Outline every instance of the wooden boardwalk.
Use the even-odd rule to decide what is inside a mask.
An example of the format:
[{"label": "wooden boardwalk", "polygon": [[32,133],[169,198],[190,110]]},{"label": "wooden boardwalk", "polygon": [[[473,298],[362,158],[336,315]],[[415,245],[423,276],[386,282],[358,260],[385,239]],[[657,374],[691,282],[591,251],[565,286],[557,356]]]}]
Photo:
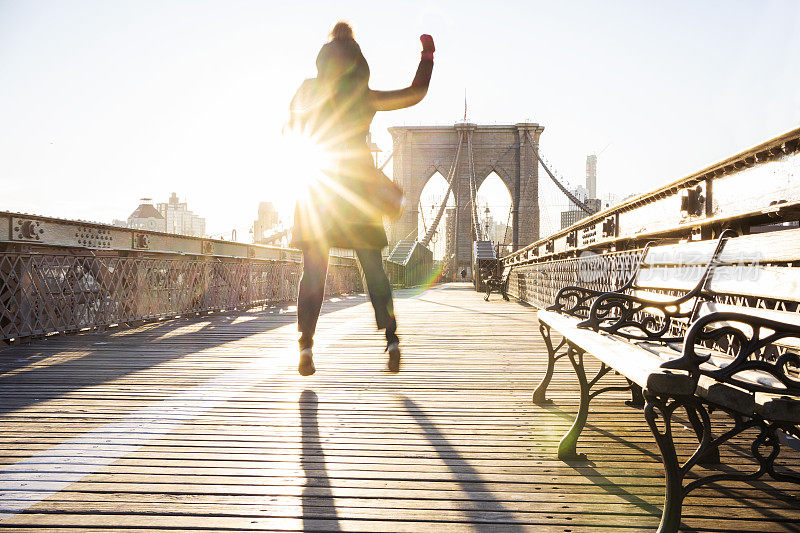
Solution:
[{"label": "wooden boardwalk", "polygon": [[[168,321],[128,330],[54,338],[0,351],[0,462],[0,527],[20,531],[433,531],[519,532],[652,531],[658,523],[663,495],[663,473],[655,445],[640,411],[623,405],[624,395],[613,393],[596,400],[579,446],[589,461],[566,464],[555,457],[557,442],[570,425],[577,405],[576,381],[567,361],[560,362],[551,387],[552,407],[533,406],[529,397],[543,371],[546,357],[533,308],[496,298],[487,303],[466,285],[454,284],[417,294],[400,291],[396,304],[404,350],[404,367],[398,376],[384,373],[383,344],[363,295],[326,301],[316,344],[317,375],[305,379],[296,374],[295,317],[291,307]],[[688,498],[683,516],[687,531],[800,531],[800,491],[796,486],[757,482],[699,490]],[[723,452],[732,463],[744,462],[748,449],[737,444]],[[686,450],[693,439],[691,430],[685,430]]]}]

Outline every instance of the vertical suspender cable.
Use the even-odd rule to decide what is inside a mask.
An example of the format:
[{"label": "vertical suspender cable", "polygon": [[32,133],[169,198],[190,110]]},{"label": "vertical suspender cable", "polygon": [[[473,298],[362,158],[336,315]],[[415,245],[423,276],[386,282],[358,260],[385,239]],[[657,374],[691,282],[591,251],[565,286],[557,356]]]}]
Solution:
[{"label": "vertical suspender cable", "polygon": [[452,190],[455,179],[455,174],[460,154],[463,141],[464,134],[462,131],[459,135],[459,139],[455,156],[447,178],[448,184],[448,188],[446,192],[436,216],[432,222],[430,227],[424,237],[420,242],[422,245],[427,247],[435,232],[446,208],[449,197]]},{"label": "vertical suspender cable", "polygon": [[471,216],[476,239],[477,240],[484,240],[482,234],[479,219],[477,213],[477,186],[474,165],[474,158],[471,132],[467,134],[468,156],[468,165],[470,186],[471,204]]},{"label": "vertical suspender cable", "polygon": [[554,183],[575,205],[588,214],[593,214],[594,211],[571,193],[553,174],[539,155],[534,145],[529,131],[527,134],[532,151],[536,159],[541,165]]}]

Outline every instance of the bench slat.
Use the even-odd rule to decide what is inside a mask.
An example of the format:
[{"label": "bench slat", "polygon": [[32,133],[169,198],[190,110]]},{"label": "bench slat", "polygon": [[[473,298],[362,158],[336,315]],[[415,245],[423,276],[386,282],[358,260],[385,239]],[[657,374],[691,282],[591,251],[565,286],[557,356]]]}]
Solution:
[{"label": "bench slat", "polygon": [[800,313],[785,311],[750,307],[726,304],[722,304],[714,302],[703,302],[698,307],[697,313],[699,317],[718,312],[734,312],[781,322],[800,326]]},{"label": "bench slat", "polygon": [[794,229],[741,236],[727,240],[717,259],[724,263],[740,263],[744,260],[750,261],[754,258],[761,262],[786,262],[800,260],[800,229]]},{"label": "bench slat", "polygon": [[[635,290],[631,293],[637,297],[645,300],[657,302],[666,302],[675,300],[676,296],[644,290]],[[687,313],[691,312],[694,306],[694,299],[691,299],[684,302],[678,306],[681,313]]]},{"label": "bench slat", "polygon": [[723,383],[706,376],[700,376],[697,388],[697,395],[711,402],[728,408],[743,414],[750,414],[755,412],[755,402],[754,395],[748,391],[727,383]]},{"label": "bench slat", "polygon": [[644,268],[640,270],[634,285],[639,288],[662,289],[672,289],[688,291],[694,288],[703,276],[705,270],[703,266],[667,267],[658,267]]},{"label": "bench slat", "polygon": [[707,286],[709,290],[716,293],[758,297],[789,301],[800,302],[800,267],[753,266],[743,265],[745,266],[727,266],[716,268]]},{"label": "bench slat", "polygon": [[641,264],[642,268],[661,266],[684,265],[704,265],[708,263],[716,247],[717,241],[698,241],[694,242],[685,242],[674,244],[655,246],[651,246],[648,250],[646,255],[642,260]]},{"label": "bench slat", "polygon": [[[727,239],[716,259],[722,263],[735,264],[744,261],[749,262],[755,260],[762,262],[786,262],[800,260],[800,229],[794,229],[741,236]],[[646,256],[642,262],[642,266],[697,265],[703,265],[707,264],[716,246],[716,239],[706,241],[688,242],[650,247]]]},{"label": "bench slat", "polygon": [[796,397],[792,397],[775,394],[757,392],[755,395],[755,411],[767,420],[787,422],[796,424],[800,423],[800,402]]},{"label": "bench slat", "polygon": [[689,395],[694,393],[694,385],[688,375],[684,372],[661,369],[660,365],[665,361],[658,356],[649,351],[612,336],[576,327],[580,320],[553,312],[541,310],[538,313],[538,319],[567,338],[569,342],[578,347],[617,371],[643,388],[658,393],[667,392],[675,394]]}]

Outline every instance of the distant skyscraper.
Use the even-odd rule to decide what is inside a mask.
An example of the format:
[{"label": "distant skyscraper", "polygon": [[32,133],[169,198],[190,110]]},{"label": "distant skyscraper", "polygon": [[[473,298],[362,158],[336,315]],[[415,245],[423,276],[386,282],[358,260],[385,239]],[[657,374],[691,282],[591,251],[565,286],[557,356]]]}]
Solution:
[{"label": "distant skyscraper", "polygon": [[279,214],[272,202],[260,202],[258,208],[258,219],[254,221],[253,229],[254,237],[254,242],[258,244],[263,242],[264,238],[272,234],[279,222]]},{"label": "distant skyscraper", "polygon": [[576,223],[581,219],[587,216],[585,212],[581,210],[577,209],[570,209],[572,210],[562,211],[561,214],[561,229],[564,229]]},{"label": "distant skyscraper", "polygon": [[589,198],[597,198],[597,155],[593,154],[586,157],[586,187],[588,191]]},{"label": "distant skyscraper", "polygon": [[[601,200],[593,197],[590,189],[578,185],[571,193],[587,206],[593,213],[601,210],[602,206]],[[588,216],[588,213],[574,205],[570,205],[568,209],[561,212],[561,229],[564,229],[576,223],[580,220]],[[587,160],[587,185],[590,185],[588,174],[588,157]],[[596,162],[596,156],[588,156],[594,157]],[[595,185],[593,182],[591,185]]]},{"label": "distant skyscraper", "polygon": [[194,236],[200,237],[205,235],[205,219],[195,214],[189,210],[186,202],[179,202],[177,195],[173,191],[167,203],[161,203],[157,204],[157,209],[164,219],[165,231],[169,233]]}]

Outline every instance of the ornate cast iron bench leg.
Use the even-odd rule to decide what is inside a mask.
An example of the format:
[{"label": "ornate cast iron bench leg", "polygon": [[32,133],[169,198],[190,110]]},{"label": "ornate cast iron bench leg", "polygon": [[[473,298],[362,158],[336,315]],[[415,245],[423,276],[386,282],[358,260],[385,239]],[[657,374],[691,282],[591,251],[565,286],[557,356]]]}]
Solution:
[{"label": "ornate cast iron bench leg", "polygon": [[600,394],[611,391],[629,391],[631,387],[617,385],[605,386],[593,391],[592,390],[604,376],[611,372],[613,368],[601,362],[600,368],[595,376],[591,380],[587,380],[584,365],[584,358],[585,352],[567,342],[568,348],[566,353],[572,364],[580,385],[580,400],[579,409],[574,422],[567,434],[561,439],[558,449],[558,458],[565,461],[585,459],[585,454],[577,454],[576,447],[578,439],[585,425],[588,415],[590,401]]},{"label": "ornate cast iron bench leg", "polygon": [[[654,436],[660,451],[665,471],[665,501],[658,533],[676,533],[680,525],[683,495],[683,471],[676,453],[672,432],[672,416],[676,409],[691,399],[677,400],[670,401],[670,398],[662,398],[644,391],[646,402],[644,412],[645,418]],[[664,429],[659,429],[657,421],[660,417]]]},{"label": "ornate cast iron bench leg", "polygon": [[[752,479],[755,474],[738,474],[724,473],[702,477],[684,485],[685,475],[697,464],[711,464],[719,461],[719,445],[748,429],[760,425],[756,420],[746,420],[740,416],[735,416],[736,423],[733,429],[716,438],[712,437],[710,417],[706,408],[696,396],[686,397],[670,397],[655,395],[645,390],[644,394],[646,402],[644,415],[658,445],[665,471],[665,501],[658,533],[672,533],[678,531],[681,521],[682,502],[688,493],[701,485],[727,479]],[[681,464],[678,458],[672,433],[673,414],[680,408],[684,409],[698,437],[699,444],[694,453],[685,463]],[[753,447],[754,456],[763,464]]]},{"label": "ornate cast iron bench leg", "polygon": [[539,323],[539,328],[547,348],[548,354],[547,368],[543,377],[533,393],[533,403],[539,405],[553,404],[552,400],[546,399],[546,390],[553,376],[555,362],[566,354],[566,352],[556,353],[567,343],[564,337],[554,349],[549,326],[543,323]]},{"label": "ornate cast iron bench leg", "polygon": [[485,301],[488,301],[492,292],[499,291],[501,290],[498,287],[496,278],[488,278],[485,283],[486,285],[486,292]]},{"label": "ornate cast iron bench leg", "polygon": [[579,382],[580,388],[580,398],[579,409],[574,422],[568,433],[564,435],[559,444],[558,449],[558,458],[562,460],[577,460],[584,459],[586,456],[577,454],[576,447],[578,439],[584,427],[588,416],[589,400],[589,388],[583,364],[584,352],[569,344],[566,352],[572,364]]},{"label": "ornate cast iron bench leg", "polygon": [[[702,443],[705,429],[697,408],[691,408],[687,405],[686,410],[687,416],[697,437],[699,442]],[[698,458],[698,464],[703,465],[716,465],[721,462],[718,448],[712,448]],[[713,440],[713,433],[709,435]]]}]

